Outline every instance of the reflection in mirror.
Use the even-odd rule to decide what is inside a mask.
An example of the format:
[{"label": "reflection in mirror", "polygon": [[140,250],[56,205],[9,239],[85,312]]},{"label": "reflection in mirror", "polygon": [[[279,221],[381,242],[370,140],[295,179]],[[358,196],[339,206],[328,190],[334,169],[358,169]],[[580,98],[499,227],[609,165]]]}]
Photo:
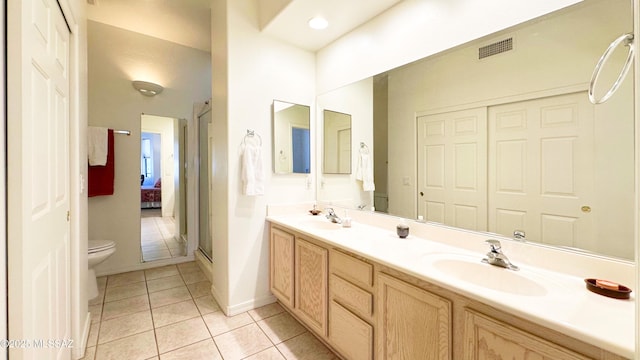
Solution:
[{"label": "reflection in mirror", "polygon": [[351,115],[324,109],[323,114],[324,127],[323,125],[323,173],[328,174],[351,174]]},{"label": "reflection in mirror", "polygon": [[141,215],[141,244],[143,261],[150,261],[182,256],[186,256],[186,185],[184,169],[186,144],[186,120],[166,117],[148,115],[142,114],[141,119],[141,151],[140,155]]},{"label": "reflection in mirror", "polygon": [[[529,241],[627,259],[633,259],[634,139],[634,95],[631,77],[627,77],[618,91],[607,103],[595,106],[587,100],[587,88],[594,66],[611,41],[632,30],[632,4],[626,0],[585,2],[376,76],[373,82],[374,113],[370,125],[374,130],[375,199],[388,199],[388,213],[408,218],[424,216],[427,220],[461,228],[498,233],[508,238],[523,237]],[[628,49],[622,46],[611,58],[602,77],[603,91],[614,81],[626,59]],[[479,58],[482,49],[498,47],[504,40],[511,44],[510,50],[494,52],[491,56]],[[386,156],[379,156],[378,145],[382,145]]]},{"label": "reflection in mirror", "polygon": [[310,107],[308,106],[273,100],[273,150],[274,172],[278,174],[303,173],[310,173]]}]

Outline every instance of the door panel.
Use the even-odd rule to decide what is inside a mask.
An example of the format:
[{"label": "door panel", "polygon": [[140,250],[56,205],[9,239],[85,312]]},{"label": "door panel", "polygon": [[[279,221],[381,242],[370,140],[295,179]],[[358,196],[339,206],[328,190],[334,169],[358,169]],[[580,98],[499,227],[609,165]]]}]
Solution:
[{"label": "door panel", "polygon": [[526,237],[549,244],[564,246],[587,248],[595,235],[592,229],[592,215],[581,211],[582,205],[592,204],[593,183],[594,115],[593,106],[589,104],[586,95],[583,92],[489,107],[489,174],[496,174],[489,177],[489,230],[510,237],[516,229],[526,232]]},{"label": "door panel", "polygon": [[486,189],[487,169],[486,160],[487,146],[486,123],[486,107],[418,117],[418,213],[427,220],[472,230],[487,230],[487,214],[486,209],[487,193]]},{"label": "door panel", "polygon": [[[22,56],[9,70],[9,76],[16,77],[9,84],[21,83],[22,88],[9,99],[8,139],[8,166],[16,174],[8,179],[8,191],[10,199],[9,224],[9,300],[12,311],[9,315],[9,331],[11,339],[50,340],[67,340],[71,338],[70,309],[69,144],[69,31],[57,2],[52,0],[25,0],[20,5],[23,34],[19,42],[13,37],[12,50],[21,49]],[[30,349],[18,348],[10,349],[10,357],[30,359],[67,359],[72,355],[68,346],[46,348],[32,343]]]}]

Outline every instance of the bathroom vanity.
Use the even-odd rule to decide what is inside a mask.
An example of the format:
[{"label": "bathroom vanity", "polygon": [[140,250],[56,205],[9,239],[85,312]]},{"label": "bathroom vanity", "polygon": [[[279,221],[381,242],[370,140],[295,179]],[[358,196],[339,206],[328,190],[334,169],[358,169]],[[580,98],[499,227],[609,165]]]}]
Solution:
[{"label": "bathroom vanity", "polygon": [[[625,359],[634,356],[634,300],[615,300],[588,292],[581,278],[534,267],[521,260],[523,253],[510,245],[507,250],[513,253],[512,261],[522,269],[518,272],[481,263],[486,235],[458,231],[435,225],[411,223],[412,233],[406,240],[398,238],[391,224],[393,217],[359,212],[351,229],[330,222],[322,216],[277,214],[268,216],[270,236],[270,285],[273,293],[284,307],[318,337],[345,359],[487,359],[491,358],[528,359]],[[440,241],[444,234],[451,240]]]}]

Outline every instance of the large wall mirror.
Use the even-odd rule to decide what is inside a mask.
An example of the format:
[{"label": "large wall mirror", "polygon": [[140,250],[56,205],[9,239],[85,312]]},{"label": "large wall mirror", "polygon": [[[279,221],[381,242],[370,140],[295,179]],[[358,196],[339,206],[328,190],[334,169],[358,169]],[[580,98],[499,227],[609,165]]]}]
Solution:
[{"label": "large wall mirror", "polygon": [[186,156],[186,120],[175,118],[142,114],[141,119],[140,185],[141,199],[141,240],[143,262],[186,256],[186,244],[186,176],[185,172]]},{"label": "large wall mirror", "polygon": [[[527,241],[625,259],[634,259],[634,92],[631,77],[627,77],[618,92],[605,104],[593,105],[588,101],[587,89],[594,66],[612,40],[633,30],[632,5],[629,0],[593,0],[578,4],[404,66],[381,73],[369,81],[371,91],[361,98],[350,98],[351,104],[372,103],[373,114],[367,123],[359,121],[353,127],[365,126],[373,129],[374,172],[376,187],[374,198],[375,209],[412,219],[422,214],[427,220],[465,229],[495,233],[514,239],[514,231],[522,232]],[[604,92],[618,74],[626,59],[628,49],[622,46],[611,58],[597,92]],[[318,191],[318,201],[334,201],[331,193]],[[332,94],[320,95],[319,104]]]},{"label": "large wall mirror", "polygon": [[273,100],[273,154],[274,172],[277,174],[284,174],[299,173],[306,174],[310,173],[311,164],[310,149],[310,107],[308,106]]},{"label": "large wall mirror", "polygon": [[350,174],[352,166],[351,161],[352,157],[351,152],[351,115],[326,109],[323,112],[323,173],[328,174]]}]

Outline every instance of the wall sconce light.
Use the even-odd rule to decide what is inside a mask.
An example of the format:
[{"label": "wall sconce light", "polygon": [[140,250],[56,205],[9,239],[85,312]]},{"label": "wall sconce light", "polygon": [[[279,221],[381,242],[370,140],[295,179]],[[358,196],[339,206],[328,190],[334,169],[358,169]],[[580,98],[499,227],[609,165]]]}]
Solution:
[{"label": "wall sconce light", "polygon": [[162,92],[164,88],[161,85],[149,82],[143,81],[133,81],[132,83],[133,87],[137,90],[142,94],[146,96],[154,96]]}]

